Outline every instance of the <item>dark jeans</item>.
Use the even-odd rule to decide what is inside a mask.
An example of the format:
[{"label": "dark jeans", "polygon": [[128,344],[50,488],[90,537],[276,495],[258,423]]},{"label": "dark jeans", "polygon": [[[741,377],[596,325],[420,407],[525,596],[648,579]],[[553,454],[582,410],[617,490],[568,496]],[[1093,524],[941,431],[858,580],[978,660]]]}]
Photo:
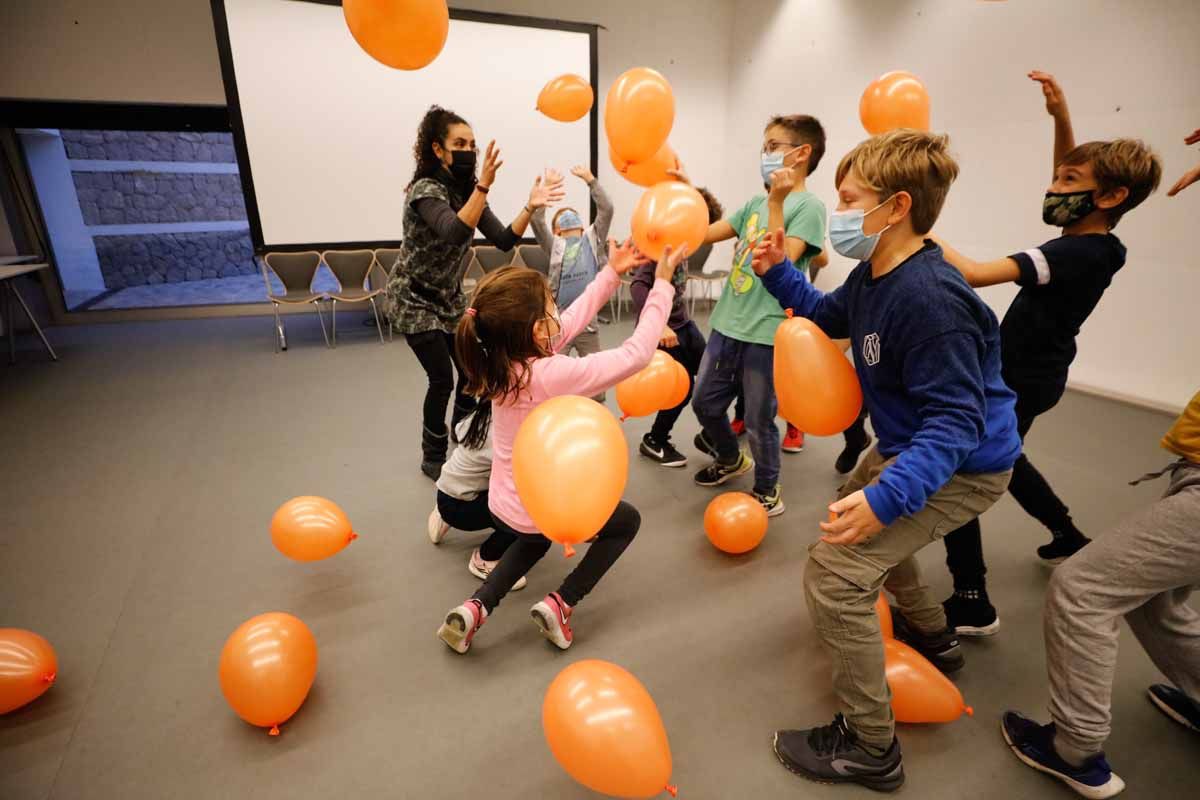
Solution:
[{"label": "dark jeans", "polygon": [[[597,539],[590,545],[578,566],[565,578],[558,590],[560,596],[567,605],[574,606],[588,594],[618,559],[637,534],[641,521],[639,512],[630,504],[622,501],[597,535]],[[541,535],[515,531],[497,518],[493,518],[497,532],[506,532],[515,537],[514,543],[507,549],[499,563],[472,597],[482,603],[489,613],[496,608],[518,579],[527,573],[550,549],[552,541]]]},{"label": "dark jeans", "polygon": [[[462,500],[451,496],[439,490],[437,494],[437,507],[442,519],[452,527],[462,531],[480,531],[493,528],[493,520],[488,507],[488,491],[483,491],[473,500]],[[497,529],[479,546],[480,556],[484,561],[498,561],[516,538],[512,533]]]},{"label": "dark jeans", "polygon": [[[466,385],[466,377],[455,353],[453,334],[435,330],[406,335],[406,341],[417,357],[428,378],[428,386],[423,405],[423,426],[428,433],[441,437],[446,435],[446,410],[452,393],[455,397],[452,426],[467,416],[475,406],[475,400],[463,393]],[[458,374],[457,391],[454,379],[455,370]]]},{"label": "dark jeans", "polygon": [[[1045,479],[1022,452],[1015,463],[1008,490],[1025,511],[1053,532],[1074,529],[1068,509],[1058,497]],[[947,552],[947,565],[953,576],[956,589],[982,589],[985,585],[986,566],[983,553],[980,524],[977,518],[945,536],[944,542]],[[1054,407],[1062,396],[1065,386],[1059,383],[1044,384],[1017,384],[1009,386],[1017,393],[1016,413],[1018,433],[1023,441],[1036,417]]]},{"label": "dark jeans", "polygon": [[667,348],[666,352],[684,366],[691,380],[687,396],[678,406],[658,412],[650,432],[651,437],[657,442],[662,443],[668,441],[674,425],[690,401],[695,386],[695,382],[705,350],[706,343],[703,335],[695,323],[689,320],[685,325],[675,331],[679,343],[676,347]]},{"label": "dark jeans", "polygon": [[739,446],[727,415],[730,404],[734,402],[740,388],[746,399],[745,422],[755,463],[755,492],[770,493],[778,482],[780,470],[780,435],[775,423],[777,403],[774,387],[774,347],[735,340],[713,331],[710,336],[697,379],[692,405],[697,417],[718,454],[718,459],[726,465],[737,461]]}]

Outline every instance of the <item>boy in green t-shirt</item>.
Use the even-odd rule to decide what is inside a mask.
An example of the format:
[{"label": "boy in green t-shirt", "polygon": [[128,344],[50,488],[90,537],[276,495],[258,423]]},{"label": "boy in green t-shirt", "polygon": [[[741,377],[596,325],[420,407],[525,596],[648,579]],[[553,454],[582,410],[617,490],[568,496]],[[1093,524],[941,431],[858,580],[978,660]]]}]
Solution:
[{"label": "boy in green t-shirt", "polygon": [[[753,197],[727,220],[712,223],[706,236],[706,244],[738,237],[731,273],[710,319],[712,331],[697,378],[692,406],[704,430],[704,437],[716,453],[715,461],[694,476],[700,486],[718,486],[754,468],[754,494],[772,517],[785,511],[780,488],[780,438],[775,422],[777,407],[773,376],[773,343],[776,330],[785,317],[784,309],[764,287],[751,266],[753,248],[764,234],[782,227],[786,233],[786,250],[796,269],[807,271],[810,261],[822,251],[827,213],[822,201],[806,190],[806,178],[815,170],[825,150],[825,133],[818,119],[807,115],[774,116],[765,127],[761,157],[761,172],[766,193]],[[741,452],[726,412],[741,388],[746,400],[746,423],[752,458]]]}]

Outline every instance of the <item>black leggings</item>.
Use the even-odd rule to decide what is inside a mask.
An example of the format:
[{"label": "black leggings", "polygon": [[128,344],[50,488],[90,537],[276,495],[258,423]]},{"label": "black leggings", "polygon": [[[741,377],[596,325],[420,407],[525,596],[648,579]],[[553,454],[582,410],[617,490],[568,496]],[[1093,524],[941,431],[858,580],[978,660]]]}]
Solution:
[{"label": "black leggings", "polygon": [[[567,605],[574,606],[588,594],[618,559],[633,540],[640,528],[641,518],[636,508],[623,500],[602,528],[577,567],[563,581],[557,592]],[[511,533],[517,539],[505,552],[500,562],[472,597],[482,603],[489,613],[495,609],[519,578],[525,575],[547,552],[553,543],[541,534],[532,534],[515,531],[498,518],[493,518],[496,531]]]},{"label": "black leggings", "polygon": [[[437,494],[437,507],[442,519],[452,527],[462,531],[481,531],[493,528],[493,520],[488,507],[488,491],[483,491],[475,499],[465,500],[455,498],[439,490]],[[482,560],[493,562],[499,560],[516,538],[511,532],[496,529],[480,546],[479,550]]]},{"label": "black leggings", "polygon": [[[475,400],[465,395],[466,377],[455,353],[453,334],[435,330],[406,335],[406,340],[418,359],[428,378],[428,386],[423,405],[423,423],[425,430],[436,436],[445,436],[447,432],[446,421],[446,410],[452,393],[455,397],[452,426],[468,415],[475,406]],[[454,379],[455,370],[458,374],[457,391]]]},{"label": "black leggings", "polygon": [[704,336],[694,322],[689,320],[684,326],[675,331],[679,343],[676,347],[667,348],[666,352],[685,367],[691,380],[685,400],[675,407],[661,411],[657,414],[650,433],[653,440],[664,444],[669,438],[674,425],[691,400],[697,374],[705,351],[706,342]]}]

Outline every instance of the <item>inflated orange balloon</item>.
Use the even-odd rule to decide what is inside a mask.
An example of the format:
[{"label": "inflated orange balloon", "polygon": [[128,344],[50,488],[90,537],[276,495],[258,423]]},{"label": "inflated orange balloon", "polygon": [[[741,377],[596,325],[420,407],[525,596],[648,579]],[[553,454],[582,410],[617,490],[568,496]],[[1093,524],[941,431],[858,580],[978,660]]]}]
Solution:
[{"label": "inflated orange balloon", "polygon": [[957,687],[926,659],[911,647],[894,639],[884,639],[886,677],[892,693],[892,708],[897,721],[908,723],[938,723],[955,721],[964,713],[973,716],[973,709],[965,705],[963,698]]},{"label": "inflated orange balloon", "polygon": [[220,656],[219,677],[222,691],[231,708],[250,725],[270,728],[271,735],[279,735],[279,726],[292,717],[306,699],[317,671],[318,655],[315,639],[303,621],[287,613],[271,612],[254,617],[240,625],[227,640]]},{"label": "inflated orange balloon", "polygon": [[55,650],[45,638],[28,630],[13,628],[0,628],[0,714],[4,714],[26,705],[39,697],[49,689],[57,677],[58,667]]},{"label": "inflated orange balloon", "polygon": [[338,505],[324,498],[315,496],[300,496],[286,502],[278,508],[271,520],[270,529],[273,543],[285,556],[300,561],[313,561],[327,558],[337,553],[358,537],[345,514]]},{"label": "inflated orange balloon", "polygon": [[782,323],[776,331],[774,353],[774,379],[780,415],[802,431],[817,436],[828,436],[842,432],[856,421],[862,406],[861,387],[854,368],[837,345],[809,319],[793,317]]},{"label": "inflated orange balloon", "polygon": [[875,605],[875,609],[880,622],[880,626],[882,635],[885,640],[894,638],[894,626],[890,607],[886,598],[881,591]]},{"label": "inflated orange balloon", "polygon": [[674,366],[678,363],[668,354],[661,350],[656,350],[647,366],[638,372],[617,384],[616,391],[617,402],[623,413],[622,420],[632,417],[646,416],[679,404],[670,402],[677,390],[677,373]]},{"label": "inflated orange balloon", "polygon": [[704,516],[705,533],[714,546],[726,553],[737,554],[748,552],[758,546],[766,535],[768,524],[768,516],[761,503],[750,495],[740,492],[727,492],[716,497],[707,506]]},{"label": "inflated orange balloon", "polygon": [[691,378],[683,364],[672,359],[675,382],[673,393],[669,399],[666,409],[672,409],[678,406],[686,400],[691,387]]},{"label": "inflated orange balloon", "polygon": [[552,540],[564,544],[566,555],[574,555],[570,545],[585,541],[597,533],[612,515],[624,491],[628,475],[628,450],[621,426],[606,408],[591,399],[564,394],[545,401],[532,411],[521,424],[514,442],[512,460],[515,485],[522,503],[539,531]]},{"label": "inflated orange balloon", "polygon": [[864,127],[870,134],[875,135],[899,128],[912,128],[928,132],[930,125],[930,99],[925,86],[914,74],[904,71],[892,71],[881,76],[868,85],[860,100],[860,118]]},{"label": "inflated orange balloon", "polygon": [[343,0],[344,17],[351,33],[362,49],[379,62],[396,69],[415,70],[425,67],[435,59],[442,50],[448,35],[449,15],[446,0]]},{"label": "inflated orange balloon", "polygon": [[674,797],[676,789],[668,784],[672,770],[672,760],[668,738],[660,715],[652,697],[636,677],[617,665],[599,660],[582,660],[564,668],[552,682],[544,698],[542,716],[544,733],[555,759],[574,780],[594,791],[619,798],[652,798],[667,790]]},{"label": "inflated orange balloon", "polygon": [[635,208],[631,224],[632,236],[638,248],[653,260],[660,260],[666,246],[676,249],[685,245],[692,254],[702,245],[709,226],[707,207],[703,198],[695,188],[679,181],[673,180],[656,184],[644,192]]},{"label": "inflated orange balloon", "polygon": [[631,163],[624,160],[609,147],[610,161],[615,169],[624,177],[631,182],[645,187],[649,187],[665,181],[676,180],[667,170],[676,170],[680,168],[679,158],[669,143],[665,143],[649,160],[637,163]]},{"label": "inflated orange balloon", "polygon": [[537,110],[554,120],[565,122],[573,122],[585,116],[592,107],[594,100],[594,93],[590,83],[577,74],[564,74],[549,81],[540,92],[537,102]]},{"label": "inflated orange balloon", "polygon": [[675,106],[673,93],[669,83],[661,73],[649,68],[633,68],[618,77],[608,92],[605,108],[605,127],[610,147],[624,161],[632,163],[644,162],[652,158],[667,140],[674,121]]}]

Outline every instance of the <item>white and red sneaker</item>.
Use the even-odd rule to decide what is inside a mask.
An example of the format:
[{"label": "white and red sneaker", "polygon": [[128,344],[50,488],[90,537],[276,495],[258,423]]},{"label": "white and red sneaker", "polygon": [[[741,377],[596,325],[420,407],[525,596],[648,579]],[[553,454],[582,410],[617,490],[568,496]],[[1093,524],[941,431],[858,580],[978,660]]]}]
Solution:
[{"label": "white and red sneaker", "polygon": [[445,538],[451,526],[445,522],[436,506],[430,514],[427,524],[427,531],[431,542],[435,545],[439,545]]},{"label": "white and red sneaker", "polygon": [[[468,571],[473,575],[481,580],[486,580],[500,562],[498,561],[489,561],[482,559],[479,547],[472,552],[468,562]],[[518,591],[526,587],[527,581],[523,575],[511,588],[512,591]]]},{"label": "white and red sneaker", "polygon": [[469,599],[449,612],[437,632],[437,636],[452,649],[463,655],[469,650],[474,636],[486,620],[488,613],[479,600]]},{"label": "white and red sneaker", "polygon": [[782,443],[782,451],[788,453],[798,453],[803,451],[804,447],[804,433],[788,422],[786,435]]},{"label": "white and red sneaker", "polygon": [[565,603],[557,593],[551,593],[531,608],[531,615],[544,637],[564,651],[572,645],[573,634],[569,621],[573,609]]}]

